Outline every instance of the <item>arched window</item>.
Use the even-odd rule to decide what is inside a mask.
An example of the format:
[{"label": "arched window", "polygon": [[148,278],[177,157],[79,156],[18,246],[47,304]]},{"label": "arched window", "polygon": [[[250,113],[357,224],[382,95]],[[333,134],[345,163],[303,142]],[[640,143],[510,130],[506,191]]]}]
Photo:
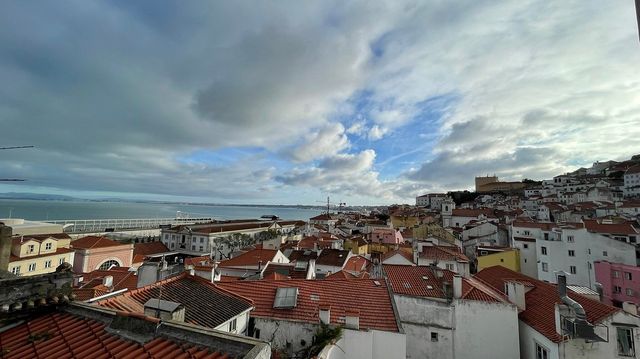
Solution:
[{"label": "arched window", "polygon": [[101,270],[107,270],[113,266],[118,267],[119,267],[119,263],[115,260],[110,260],[103,262],[98,269]]}]

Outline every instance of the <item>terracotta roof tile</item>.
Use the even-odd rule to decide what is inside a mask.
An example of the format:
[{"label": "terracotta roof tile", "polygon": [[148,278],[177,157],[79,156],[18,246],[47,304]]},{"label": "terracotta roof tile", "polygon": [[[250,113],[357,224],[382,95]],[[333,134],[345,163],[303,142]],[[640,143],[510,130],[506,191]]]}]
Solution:
[{"label": "terracotta roof tile", "polygon": [[[533,287],[525,293],[526,309],[519,314],[519,318],[540,333],[554,342],[562,342],[562,337],[556,332],[555,323],[555,305],[562,303],[558,294],[556,285],[537,280],[520,273],[511,270],[501,266],[494,266],[483,269],[473,277],[478,278],[492,287],[497,291],[504,294],[504,285],[506,281],[513,280],[521,281]],[[587,316],[587,320],[591,323],[597,323],[616,312],[620,310],[619,309],[588,298],[578,294],[569,291],[568,295],[582,305],[586,312]]]},{"label": "terracotta roof tile", "polygon": [[406,259],[410,262],[413,263],[413,255],[403,250],[397,250],[392,250],[387,252],[382,255],[381,260],[384,264],[384,261],[396,255],[399,255]]},{"label": "terracotta roof tile", "polygon": [[465,262],[469,262],[469,258],[461,252],[457,247],[443,246],[424,246],[422,251],[419,255],[420,258],[450,261]]},{"label": "terracotta roof tile", "polygon": [[614,223],[608,224],[600,222],[594,219],[592,220],[585,219],[583,220],[585,228],[590,232],[602,233],[611,234],[618,234],[627,235],[632,234],[634,235],[640,233],[640,230],[635,228],[632,221],[628,221],[621,223]]},{"label": "terracotta roof tile", "polygon": [[106,330],[106,326],[103,322],[63,312],[58,312],[51,314],[45,315],[32,319],[21,325],[12,328],[0,333],[0,346],[2,350],[2,358],[35,358],[111,358],[115,357],[124,358],[128,357],[141,358],[176,357],[186,354],[185,358],[201,358],[206,356],[222,358],[225,354],[215,351],[215,349],[184,342],[177,342],[163,338],[157,338],[144,345],[126,339]]},{"label": "terracotta roof tile", "polygon": [[326,265],[340,267],[344,266],[348,258],[350,251],[346,250],[332,249],[323,249],[320,254],[316,260],[316,265]]},{"label": "terracotta roof tile", "polygon": [[277,254],[278,250],[264,249],[254,249],[247,252],[241,254],[233,258],[226,260],[220,262],[219,267],[238,267],[253,266],[258,267],[259,263],[265,264],[269,261],[272,261],[276,254]]},{"label": "terracotta roof tile", "polygon": [[274,274],[278,274],[280,277],[280,279],[287,278],[302,279],[306,279],[307,272],[307,268],[300,270],[296,270],[293,263],[289,264],[269,263],[264,270],[263,275],[264,279],[269,279]]},{"label": "terracotta roof tile", "polygon": [[108,247],[115,246],[128,245],[130,244],[121,243],[110,239],[106,237],[98,236],[88,236],[71,241],[71,247],[75,249],[87,249]]},{"label": "terracotta roof tile", "polygon": [[[298,280],[276,281],[245,281],[218,283],[219,286],[230,291],[251,299],[256,309],[250,313],[252,317],[256,317],[319,323],[318,315],[320,303],[331,306],[331,324],[343,324],[345,311],[349,309],[360,309],[360,329],[373,329],[396,332],[398,331],[397,319],[393,309],[392,299],[389,294],[387,286],[383,280],[361,279],[352,279],[350,280]],[[297,304],[295,308],[287,309],[273,308],[276,290],[281,287],[294,287],[298,288]]]}]

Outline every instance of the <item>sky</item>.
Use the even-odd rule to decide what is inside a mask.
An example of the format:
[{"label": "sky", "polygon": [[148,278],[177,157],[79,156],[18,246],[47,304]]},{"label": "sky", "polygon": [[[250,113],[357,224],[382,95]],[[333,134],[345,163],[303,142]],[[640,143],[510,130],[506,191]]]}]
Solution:
[{"label": "sky", "polygon": [[65,1],[0,1],[0,146],[35,145],[33,149],[0,151],[0,177],[27,179],[21,183],[0,184],[0,192],[27,192],[63,194],[87,198],[109,197],[225,203],[314,204],[331,196],[332,201],[356,206],[411,202],[417,194],[473,188],[474,176],[494,174],[505,180],[544,179],[602,160],[622,160],[640,152],[640,45],[633,1],[379,1]]}]

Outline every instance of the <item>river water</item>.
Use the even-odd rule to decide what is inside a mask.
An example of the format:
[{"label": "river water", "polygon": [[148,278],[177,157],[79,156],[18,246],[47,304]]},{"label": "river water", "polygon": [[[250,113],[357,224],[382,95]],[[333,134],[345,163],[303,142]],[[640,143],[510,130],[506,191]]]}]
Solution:
[{"label": "river water", "polygon": [[98,219],[135,218],[172,218],[178,215],[186,216],[211,217],[218,219],[255,219],[265,215],[275,215],[283,219],[292,220],[306,220],[323,212],[321,208],[315,209],[292,207],[241,206],[223,205],[195,205],[171,203],[121,202],[75,201],[41,200],[2,200],[0,202],[0,218],[22,218],[32,220]]}]

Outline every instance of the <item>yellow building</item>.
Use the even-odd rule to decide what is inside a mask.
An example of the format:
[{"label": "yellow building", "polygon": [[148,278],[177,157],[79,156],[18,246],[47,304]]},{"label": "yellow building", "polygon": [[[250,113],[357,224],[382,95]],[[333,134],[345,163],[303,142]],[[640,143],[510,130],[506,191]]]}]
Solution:
[{"label": "yellow building", "polygon": [[520,257],[518,249],[510,248],[480,247],[478,247],[476,252],[477,254],[477,270],[479,271],[485,268],[499,265],[520,273]]},{"label": "yellow building", "polygon": [[369,243],[365,239],[361,237],[354,238],[345,240],[343,245],[344,249],[349,250],[356,255],[363,255],[369,253]]},{"label": "yellow building", "polygon": [[54,272],[59,265],[65,262],[72,264],[74,260],[74,251],[69,248],[71,239],[67,234],[61,233],[55,234],[32,235],[26,236],[15,236],[12,238],[11,251],[7,270],[16,275],[25,276],[39,275]]},{"label": "yellow building", "polygon": [[455,245],[456,241],[456,237],[448,231],[438,223],[426,223],[420,225],[413,229],[413,237],[418,240],[431,238],[435,238],[439,240],[450,244]]}]

